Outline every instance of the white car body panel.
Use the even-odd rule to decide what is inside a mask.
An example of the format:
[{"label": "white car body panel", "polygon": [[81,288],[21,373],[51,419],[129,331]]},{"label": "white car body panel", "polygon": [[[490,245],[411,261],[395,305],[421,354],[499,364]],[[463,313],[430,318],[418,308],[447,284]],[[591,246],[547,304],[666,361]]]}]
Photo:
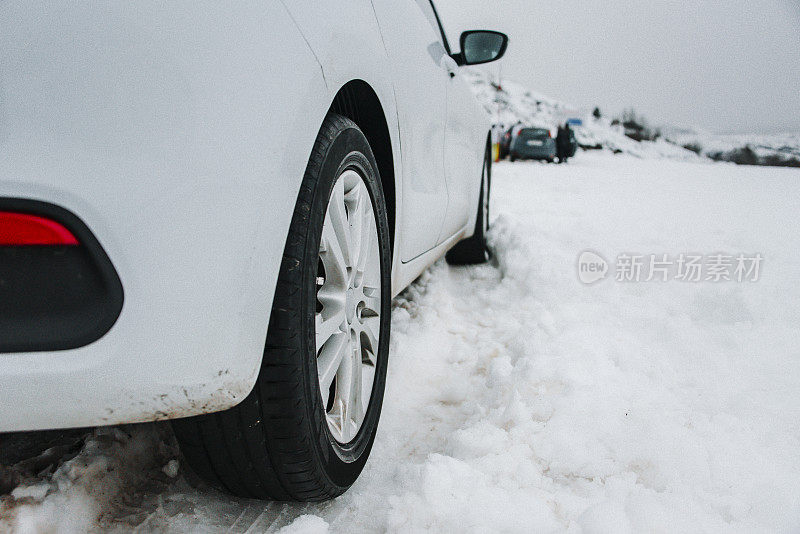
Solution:
[{"label": "white car body panel", "polygon": [[[403,168],[402,173],[404,192],[408,198],[398,223],[403,240],[399,251],[401,260],[407,262],[436,246],[446,213],[447,192],[444,173],[444,146],[447,100],[447,85],[450,77],[439,64],[445,52],[440,37],[420,7],[426,0],[373,0],[391,64],[399,67],[392,70],[398,102],[397,111],[403,142],[401,146]],[[419,121],[419,115],[428,117],[432,120]],[[410,24],[397,24],[397,20],[407,20]],[[416,72],[404,67],[413,66]],[[420,220],[426,221],[421,229]]]},{"label": "white car body panel", "polygon": [[[294,2],[289,9],[277,0],[261,0],[225,5],[209,0],[88,4],[63,1],[10,0],[0,3],[0,197],[30,198],[57,204],[77,214],[98,238],[120,276],[126,299],[116,324],[101,339],[80,348],[62,351],[0,354],[0,432],[138,422],[207,413],[231,407],[248,395],[258,375],[278,270],[299,186],[318,130],[338,90],[350,80],[365,80],[379,97],[389,126],[394,161],[397,217],[392,292],[396,294],[474,227],[483,151],[489,124],[475,102],[449,108],[447,120],[431,126],[429,116],[412,116],[399,100],[398,77],[420,77],[413,64],[395,65],[370,2]],[[439,187],[436,205],[421,191],[413,135],[438,129],[451,141],[464,134],[458,155],[444,151],[433,167],[458,166],[430,177]],[[433,207],[438,218],[433,226],[419,223]],[[420,122],[405,129],[397,116]],[[448,200],[447,191],[464,193],[456,200]]]},{"label": "white car body panel", "polygon": [[451,82],[448,88],[448,108],[445,143],[448,149],[445,153],[445,175],[448,193],[447,214],[439,238],[440,242],[463,230],[474,228],[477,210],[472,208],[480,191],[480,180],[465,179],[465,171],[469,177],[469,169],[480,168],[483,161],[484,153],[475,147],[485,146],[488,139],[488,131],[485,119],[482,115],[474,113],[475,98],[467,85],[456,76]]}]

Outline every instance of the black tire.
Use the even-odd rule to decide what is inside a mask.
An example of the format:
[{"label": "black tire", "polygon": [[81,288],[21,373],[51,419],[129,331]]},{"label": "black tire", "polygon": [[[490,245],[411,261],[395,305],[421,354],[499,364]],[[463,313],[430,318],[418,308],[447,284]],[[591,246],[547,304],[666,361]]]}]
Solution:
[{"label": "black tire", "polygon": [[[446,254],[446,261],[452,265],[468,265],[484,263],[492,257],[487,244],[487,235],[489,227],[489,212],[491,185],[491,171],[492,161],[490,149],[488,146],[484,159],[475,230],[473,236],[459,242]],[[516,158],[512,155],[512,162]]]},{"label": "black tire", "polygon": [[516,155],[512,154],[511,154],[509,159],[512,163],[516,161],[517,159]]},{"label": "black tire", "polygon": [[[391,294],[390,283],[391,255],[388,218],[376,161],[366,138],[356,124],[340,115],[329,114],[321,127],[302,182],[286,243],[272,307],[261,369],[253,391],[238,405],[226,411],[173,421],[173,425],[185,458],[194,471],[210,483],[239,496],[279,500],[320,501],[338,496],[350,487],[363,469],[374,440],[383,399],[389,343]],[[345,169],[354,169],[361,175],[370,193],[378,229],[381,278],[381,319],[374,384],[364,421],[356,437],[344,446],[333,439],[327,422],[317,377],[315,330],[316,282],[320,241],[324,218],[334,183]]]}]

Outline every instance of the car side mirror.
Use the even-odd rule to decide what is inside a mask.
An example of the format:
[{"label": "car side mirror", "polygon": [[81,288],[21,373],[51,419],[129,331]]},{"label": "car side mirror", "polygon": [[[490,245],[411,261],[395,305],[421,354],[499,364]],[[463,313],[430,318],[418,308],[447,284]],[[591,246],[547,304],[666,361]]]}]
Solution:
[{"label": "car side mirror", "polygon": [[508,43],[508,36],[500,32],[485,30],[471,30],[462,33],[460,39],[461,52],[452,56],[460,66],[467,65],[474,65],[492,62],[501,58],[506,51]]}]

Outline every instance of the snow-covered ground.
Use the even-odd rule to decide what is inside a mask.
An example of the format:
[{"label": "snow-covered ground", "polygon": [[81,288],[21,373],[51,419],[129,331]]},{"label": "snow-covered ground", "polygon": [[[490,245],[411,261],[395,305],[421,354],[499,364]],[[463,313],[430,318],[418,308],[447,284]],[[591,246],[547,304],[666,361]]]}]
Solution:
[{"label": "snow-covered ground", "polygon": [[[303,506],[240,500],[201,486],[179,466],[167,426],[145,425],[96,431],[78,455],[53,473],[28,479],[0,504],[0,532],[111,530],[220,532],[383,532],[800,532],[800,227],[800,174],[798,170],[642,159],[598,153],[581,153],[566,166],[526,163],[496,165],[492,198],[494,263],[459,269],[438,262],[394,302],[391,358],[384,413],[372,456],[361,478],[349,492],[333,502]],[[682,254],[762,254],[757,282],[616,282],[614,265],[620,254]],[[608,278],[590,286],[579,282],[575,269],[579,253],[591,249],[611,262]]]}]

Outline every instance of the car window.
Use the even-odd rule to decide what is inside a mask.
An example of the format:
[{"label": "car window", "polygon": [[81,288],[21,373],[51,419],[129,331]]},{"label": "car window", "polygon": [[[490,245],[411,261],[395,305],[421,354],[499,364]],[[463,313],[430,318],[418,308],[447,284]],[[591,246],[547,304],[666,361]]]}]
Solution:
[{"label": "car window", "polygon": [[547,129],[531,128],[527,128],[520,131],[519,135],[525,137],[543,137],[548,136],[549,132]]}]

